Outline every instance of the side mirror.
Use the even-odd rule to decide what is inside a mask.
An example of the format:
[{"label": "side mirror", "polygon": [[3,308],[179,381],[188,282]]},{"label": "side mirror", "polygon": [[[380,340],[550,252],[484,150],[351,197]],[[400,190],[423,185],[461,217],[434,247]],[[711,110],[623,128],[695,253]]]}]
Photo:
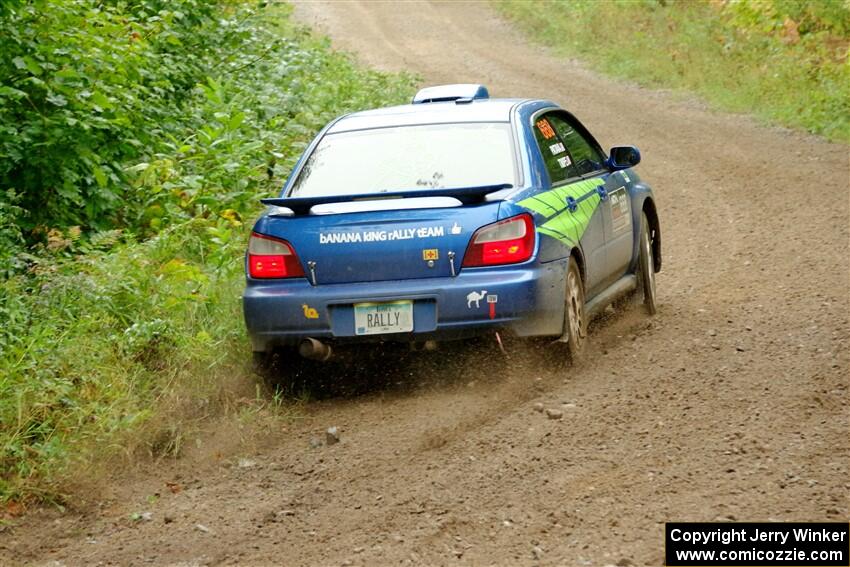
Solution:
[{"label": "side mirror", "polygon": [[640,162],[641,158],[640,152],[636,146],[616,146],[611,148],[608,160],[608,165],[611,169],[616,170],[626,169],[635,166]]}]

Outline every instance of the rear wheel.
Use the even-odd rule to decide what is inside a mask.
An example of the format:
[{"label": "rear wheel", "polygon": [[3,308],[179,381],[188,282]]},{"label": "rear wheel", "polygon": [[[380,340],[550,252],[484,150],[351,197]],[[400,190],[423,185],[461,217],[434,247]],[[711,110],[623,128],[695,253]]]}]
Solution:
[{"label": "rear wheel", "polygon": [[570,257],[566,281],[565,332],[565,341],[569,356],[574,361],[578,360],[584,351],[587,334],[587,323],[585,311],[585,296],[583,283],[578,265],[574,257]]},{"label": "rear wheel", "polygon": [[657,312],[656,293],[656,284],[654,260],[649,224],[646,214],[642,212],[641,217],[641,225],[639,245],[639,253],[638,264],[636,272],[638,288],[638,297],[642,297],[642,301],[644,308],[649,315],[653,315]]}]

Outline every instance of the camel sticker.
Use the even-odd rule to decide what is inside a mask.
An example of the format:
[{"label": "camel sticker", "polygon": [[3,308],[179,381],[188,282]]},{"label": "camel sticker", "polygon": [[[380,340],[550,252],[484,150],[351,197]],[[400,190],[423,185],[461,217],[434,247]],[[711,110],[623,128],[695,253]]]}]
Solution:
[{"label": "camel sticker", "polygon": [[480,308],[480,300],[485,298],[487,295],[487,290],[482,290],[481,292],[473,291],[469,293],[466,297],[469,309],[472,309],[472,304],[475,303],[475,307],[476,309]]}]

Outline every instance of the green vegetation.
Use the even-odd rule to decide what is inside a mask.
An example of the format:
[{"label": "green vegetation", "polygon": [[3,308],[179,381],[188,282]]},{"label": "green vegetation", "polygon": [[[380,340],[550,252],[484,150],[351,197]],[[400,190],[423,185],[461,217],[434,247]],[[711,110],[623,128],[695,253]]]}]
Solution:
[{"label": "green vegetation", "polygon": [[695,92],[722,108],[745,112],[789,126],[801,128],[837,140],[850,141],[850,64],[847,57],[850,44],[850,3],[846,0],[746,0],[726,1],[654,0],[546,0],[538,3],[525,0],[497,0],[498,8],[525,28],[533,38],[563,54],[583,59],[605,72],[656,87],[667,87]]},{"label": "green vegetation", "polygon": [[0,502],[33,498],[59,500],[71,472],[118,454],[141,450],[158,456],[179,452],[187,421],[222,410],[235,397],[255,389],[247,367],[250,353],[241,318],[242,255],[251,219],[260,212],[259,197],[273,195],[312,135],[333,116],[352,110],[399,102],[411,95],[411,80],[363,70],[316,38],[288,23],[286,9],[236,0],[5,0],[0,3]]}]

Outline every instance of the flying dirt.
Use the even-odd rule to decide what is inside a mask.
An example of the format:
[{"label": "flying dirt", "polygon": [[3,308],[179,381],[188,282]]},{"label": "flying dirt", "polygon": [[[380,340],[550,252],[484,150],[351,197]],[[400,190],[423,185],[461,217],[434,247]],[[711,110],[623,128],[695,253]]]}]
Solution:
[{"label": "flying dirt", "polygon": [[[507,357],[491,344],[471,343],[353,369],[330,364],[321,379],[333,384],[344,371],[363,391],[307,403],[304,419],[296,420],[243,459],[164,462],[120,486],[103,487],[104,504],[76,515],[42,511],[0,538],[0,563],[60,561],[62,565],[214,565],[247,564],[326,565],[443,564],[660,565],[663,560],[665,521],[842,521],[850,517],[848,370],[850,275],[850,171],[847,147],[812,136],[757,124],[747,117],[711,111],[700,103],[605,78],[533,45],[482,3],[298,3],[295,17],[329,35],[336,47],[354,52],[364,63],[384,70],[417,72],[424,84],[481,83],[494,95],[549,98],[563,105],[591,129],[605,147],[634,143],[644,155],[638,170],[654,188],[664,232],[664,270],[658,274],[658,314],[648,319],[637,309],[618,309],[594,325],[585,361],[566,370],[549,365],[540,351],[508,344]],[[160,495],[148,519],[129,519],[155,493]]]}]

